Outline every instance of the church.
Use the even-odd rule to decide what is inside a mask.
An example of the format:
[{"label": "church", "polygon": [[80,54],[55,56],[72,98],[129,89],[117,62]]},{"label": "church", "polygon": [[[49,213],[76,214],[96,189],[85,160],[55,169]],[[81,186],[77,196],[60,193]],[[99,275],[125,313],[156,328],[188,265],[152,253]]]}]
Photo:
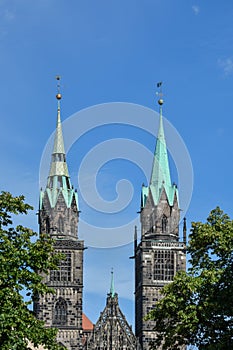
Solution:
[{"label": "church", "polygon": [[60,111],[60,105],[61,95],[59,91],[56,96],[58,104],[57,111],[57,121],[54,142],[46,188],[41,189],[39,203],[39,232],[49,234],[54,240],[55,250],[66,257],[60,262],[57,270],[51,270],[49,274],[44,276],[44,282],[55,290],[55,294],[48,294],[37,298],[34,303],[34,312],[37,318],[45,322],[46,327],[54,327],[58,329],[57,342],[70,350],[79,350],[83,349],[98,350],[149,350],[150,341],[156,337],[153,327],[153,321],[145,321],[145,317],[160,297],[162,287],[172,281],[176,272],[186,268],[186,226],[184,220],[183,237],[180,242],[179,231],[180,212],[178,190],[176,185],[171,182],[170,170],[163,124],[162,110],[163,100],[159,98],[160,117],[159,128],[152,167],[150,182],[147,186],[143,185],[141,189],[141,208],[140,212],[141,228],[141,233],[139,238],[135,227],[134,240],[135,284],[135,332],[128,323],[120,308],[118,295],[114,287],[114,277],[112,272],[110,289],[106,299],[106,305],[95,325],[91,322],[83,312],[83,263],[84,241],[79,239],[78,225],[79,219],[78,194],[72,185],[69,174],[63,138]]}]

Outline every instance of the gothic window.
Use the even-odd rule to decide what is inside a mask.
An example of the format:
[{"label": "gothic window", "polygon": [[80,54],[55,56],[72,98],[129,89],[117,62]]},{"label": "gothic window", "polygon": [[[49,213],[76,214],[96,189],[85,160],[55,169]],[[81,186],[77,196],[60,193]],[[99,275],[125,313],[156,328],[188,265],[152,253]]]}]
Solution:
[{"label": "gothic window", "polygon": [[67,305],[65,300],[61,298],[59,298],[54,307],[54,312],[53,323],[57,325],[65,325],[67,322]]},{"label": "gothic window", "polygon": [[145,269],[145,274],[148,279],[152,279],[152,267],[151,260],[148,259],[146,262]]},{"label": "gothic window", "polygon": [[163,214],[162,221],[162,233],[168,232],[167,231],[167,217],[164,215]]},{"label": "gothic window", "polygon": [[163,251],[156,251],[154,255],[154,279],[157,280],[163,280],[164,276],[163,274],[164,270]]},{"label": "gothic window", "polygon": [[62,217],[60,216],[59,215],[58,224],[58,231],[59,233],[63,233],[64,231],[64,222]]},{"label": "gothic window", "polygon": [[75,235],[76,231],[76,228],[75,221],[76,220],[72,219],[71,224],[71,234],[74,235]]},{"label": "gothic window", "polygon": [[165,280],[169,280],[169,281],[173,280],[174,274],[174,252],[170,251],[166,251],[168,252],[165,252]]},{"label": "gothic window", "polygon": [[142,254],[136,256],[136,275],[135,277],[136,281],[136,285],[138,285],[138,284],[141,280],[141,255]]},{"label": "gothic window", "polygon": [[57,270],[51,270],[50,273],[50,280],[54,282],[70,282],[71,280],[71,253],[62,251],[62,255],[63,254],[66,256],[65,259],[60,261]]},{"label": "gothic window", "polygon": [[49,217],[46,217],[46,225],[45,223],[46,227],[46,233],[49,234],[50,232],[50,222]]},{"label": "gothic window", "polygon": [[172,281],[174,276],[174,252],[167,250],[163,250],[165,251],[156,251],[154,255],[154,280]]}]

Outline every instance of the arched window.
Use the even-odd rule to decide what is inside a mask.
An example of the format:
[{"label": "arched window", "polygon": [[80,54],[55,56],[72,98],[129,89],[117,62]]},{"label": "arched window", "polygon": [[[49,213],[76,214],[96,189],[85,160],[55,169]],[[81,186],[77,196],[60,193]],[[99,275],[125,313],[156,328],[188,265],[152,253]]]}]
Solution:
[{"label": "arched window", "polygon": [[74,235],[75,235],[76,231],[76,228],[75,221],[76,220],[72,219],[71,224],[71,234]]},{"label": "arched window", "polygon": [[58,232],[60,233],[64,233],[64,222],[62,217],[60,216],[59,215],[58,224]]},{"label": "arched window", "polygon": [[65,325],[67,322],[67,305],[65,300],[61,298],[59,298],[54,307],[54,312],[53,323],[59,325]]},{"label": "arched window", "polygon": [[49,234],[50,232],[50,222],[49,217],[46,217],[46,233]]},{"label": "arched window", "polygon": [[162,233],[165,233],[167,230],[167,217],[164,215],[163,214],[162,221]]}]

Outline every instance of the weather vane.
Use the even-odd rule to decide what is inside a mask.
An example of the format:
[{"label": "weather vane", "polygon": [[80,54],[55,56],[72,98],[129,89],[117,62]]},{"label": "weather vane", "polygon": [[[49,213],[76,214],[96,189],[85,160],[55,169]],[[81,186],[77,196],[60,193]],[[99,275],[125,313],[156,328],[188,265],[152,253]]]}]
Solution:
[{"label": "weather vane", "polygon": [[60,84],[61,76],[57,75],[56,77],[57,83],[57,95],[56,96],[57,100],[61,100],[62,96],[60,92],[60,89],[61,85]]},{"label": "weather vane", "polygon": [[157,88],[160,90],[156,92],[156,95],[160,96],[159,97],[158,103],[161,107],[162,106],[164,102],[162,96],[163,98],[162,87],[162,81],[157,83]]}]

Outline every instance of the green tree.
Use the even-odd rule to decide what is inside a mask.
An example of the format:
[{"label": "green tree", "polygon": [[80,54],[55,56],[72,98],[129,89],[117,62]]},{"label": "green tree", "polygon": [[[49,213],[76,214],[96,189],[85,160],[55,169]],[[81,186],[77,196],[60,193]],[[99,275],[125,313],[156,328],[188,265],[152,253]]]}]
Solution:
[{"label": "green tree", "polygon": [[[42,345],[49,350],[58,350],[62,348],[56,343],[56,329],[46,329],[43,322],[36,319],[33,313],[28,307],[33,301],[33,295],[42,294],[48,292],[52,292],[42,281],[41,273],[47,274],[50,269],[56,269],[57,264],[61,257],[57,254],[53,254],[53,243],[47,236],[41,235],[37,240],[33,239],[38,235],[30,229],[19,225],[14,228],[12,216],[20,214],[26,214],[32,207],[24,202],[24,196],[14,197],[9,192],[2,192],[0,195],[0,346],[1,350],[20,350],[29,349],[28,344],[28,340],[36,346]],[[29,300],[25,302],[21,292],[26,291]]]},{"label": "green tree", "polygon": [[197,222],[193,222],[187,251],[190,255],[190,267],[188,272],[179,272],[175,277],[173,282],[163,288],[163,298],[155,305],[153,310],[148,315],[147,319],[156,320],[155,331],[157,334],[157,339],[151,344],[151,348],[155,349],[162,344],[162,349],[178,349],[180,345],[187,344],[196,346],[200,349],[211,350],[227,350],[233,349],[233,221],[217,207],[210,213],[206,223]]}]

